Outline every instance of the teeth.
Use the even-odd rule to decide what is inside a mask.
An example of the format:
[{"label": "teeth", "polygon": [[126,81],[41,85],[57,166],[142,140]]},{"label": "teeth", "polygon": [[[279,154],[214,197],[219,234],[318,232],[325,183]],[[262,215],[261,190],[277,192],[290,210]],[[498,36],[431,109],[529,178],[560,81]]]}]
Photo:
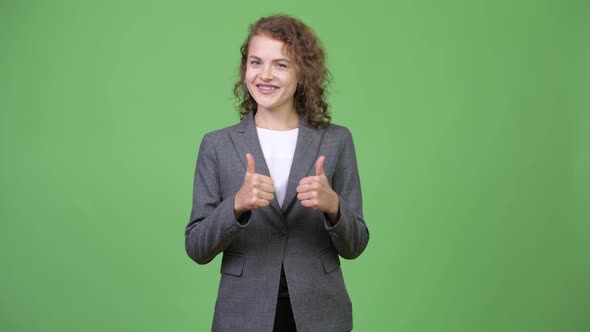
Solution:
[{"label": "teeth", "polygon": [[270,91],[276,89],[275,87],[260,86],[258,87],[262,90]]}]

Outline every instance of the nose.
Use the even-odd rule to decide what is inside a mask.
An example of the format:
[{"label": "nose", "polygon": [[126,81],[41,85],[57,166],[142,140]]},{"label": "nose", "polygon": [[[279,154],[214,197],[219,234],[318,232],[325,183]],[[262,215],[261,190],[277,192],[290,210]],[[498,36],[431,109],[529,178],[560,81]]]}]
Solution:
[{"label": "nose", "polygon": [[266,65],[262,70],[260,74],[261,79],[265,80],[266,81],[270,80],[273,78],[272,67],[271,65]]}]

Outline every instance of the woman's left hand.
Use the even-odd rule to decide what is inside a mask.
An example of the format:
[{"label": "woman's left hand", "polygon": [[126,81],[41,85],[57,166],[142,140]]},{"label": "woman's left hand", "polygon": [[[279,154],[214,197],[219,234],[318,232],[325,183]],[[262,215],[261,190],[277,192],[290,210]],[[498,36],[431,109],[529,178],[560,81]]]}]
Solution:
[{"label": "woman's left hand", "polygon": [[324,156],[320,156],[316,162],[315,166],[316,170],[316,175],[303,178],[296,189],[298,194],[297,197],[301,202],[301,206],[312,208],[324,212],[329,217],[330,221],[335,222],[338,220],[339,204],[339,198],[336,192],[333,191],[324,172],[323,165],[325,158]]}]

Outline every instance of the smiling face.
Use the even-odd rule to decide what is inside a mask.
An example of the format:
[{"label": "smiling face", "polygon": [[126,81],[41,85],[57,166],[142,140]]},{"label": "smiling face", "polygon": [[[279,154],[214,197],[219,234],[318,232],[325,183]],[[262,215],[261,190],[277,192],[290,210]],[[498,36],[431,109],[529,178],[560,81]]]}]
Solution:
[{"label": "smiling face", "polygon": [[245,78],[247,88],[250,94],[258,105],[258,111],[269,112],[295,112],[294,103],[294,95],[298,84],[295,64],[293,60],[283,52],[284,43],[280,41],[264,35],[254,35],[251,39],[249,44]]}]

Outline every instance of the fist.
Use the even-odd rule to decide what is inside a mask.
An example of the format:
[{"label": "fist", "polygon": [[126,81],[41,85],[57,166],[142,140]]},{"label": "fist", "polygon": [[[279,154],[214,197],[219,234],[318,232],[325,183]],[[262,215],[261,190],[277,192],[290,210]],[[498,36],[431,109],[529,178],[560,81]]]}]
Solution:
[{"label": "fist", "polygon": [[300,201],[302,206],[312,208],[326,213],[332,221],[337,220],[339,207],[339,199],[337,194],[332,189],[324,172],[323,166],[325,158],[324,156],[320,156],[316,162],[316,175],[303,178],[299,183],[297,190],[297,197]]},{"label": "fist", "polygon": [[234,202],[234,213],[237,219],[243,212],[262,207],[269,206],[271,200],[273,199],[275,190],[274,187],[274,181],[268,176],[255,173],[255,161],[252,155],[249,152],[246,156],[247,162],[247,169],[242,186],[236,194]]}]

